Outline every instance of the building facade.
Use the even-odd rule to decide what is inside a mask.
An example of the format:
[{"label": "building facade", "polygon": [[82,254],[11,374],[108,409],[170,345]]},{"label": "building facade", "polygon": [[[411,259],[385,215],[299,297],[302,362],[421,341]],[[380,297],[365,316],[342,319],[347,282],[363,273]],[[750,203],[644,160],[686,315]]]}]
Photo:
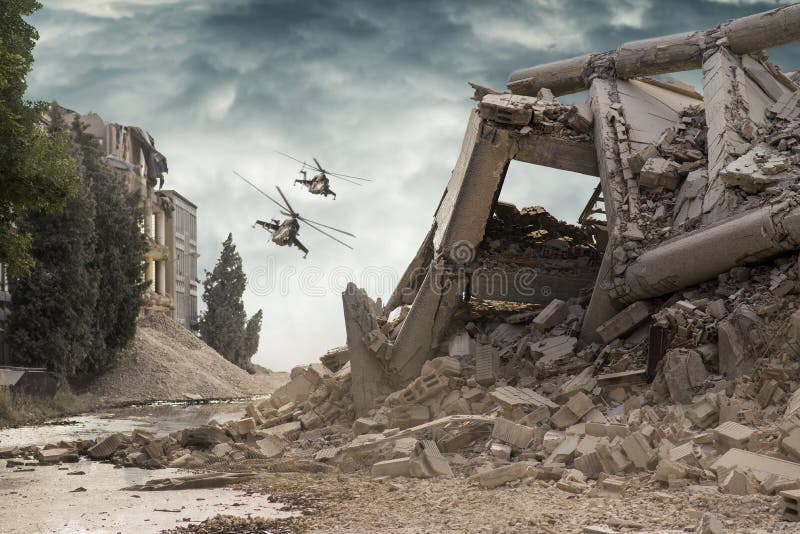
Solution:
[{"label": "building facade", "polygon": [[165,243],[171,258],[166,265],[166,292],[173,297],[174,306],[172,312],[173,319],[184,327],[194,330],[197,328],[198,314],[198,291],[197,260],[199,256],[197,249],[197,206],[173,189],[157,193],[171,204],[170,216],[166,218]]}]

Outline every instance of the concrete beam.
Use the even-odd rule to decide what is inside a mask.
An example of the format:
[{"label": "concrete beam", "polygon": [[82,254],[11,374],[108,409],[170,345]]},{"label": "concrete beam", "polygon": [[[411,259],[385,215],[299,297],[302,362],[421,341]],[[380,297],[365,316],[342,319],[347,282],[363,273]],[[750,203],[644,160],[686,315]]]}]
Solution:
[{"label": "concrete beam", "polygon": [[696,69],[700,67],[704,50],[720,45],[727,46],[737,54],[751,53],[800,40],[800,4],[791,4],[762,13],[730,21],[714,28],[625,43],[613,51],[576,57],[515,71],[510,75],[507,85],[511,93],[534,96],[540,88],[548,87],[556,96],[585,90],[597,74],[624,79]]},{"label": "concrete beam", "polygon": [[618,98],[614,80],[594,79],[590,91],[590,104],[594,117],[594,136],[599,171],[607,221],[608,241],[594,287],[591,299],[585,315],[580,336],[583,342],[590,342],[600,340],[595,329],[618,312],[608,290],[613,276],[613,261],[612,250],[617,237],[620,233],[620,222],[617,216],[617,211],[622,205],[625,194],[625,180],[617,153],[617,133],[614,125],[608,118],[613,101]]},{"label": "concrete beam", "polygon": [[708,127],[707,138],[709,170],[709,186],[703,201],[703,208],[706,222],[712,222],[730,216],[733,199],[725,198],[733,195],[718,178],[720,172],[728,163],[749,149],[749,144],[739,133],[747,120],[747,110],[742,102],[747,100],[743,88],[746,76],[741,67],[739,58],[725,47],[719,49],[703,63],[703,90],[705,98],[705,114]]},{"label": "concrete beam", "polygon": [[495,199],[504,178],[508,165],[517,151],[516,131],[493,126],[480,118],[477,110],[472,110],[459,157],[444,195],[435,215],[435,227],[432,240],[434,258],[395,341],[389,365],[394,383],[404,384],[418,376],[424,362],[428,360],[432,349],[440,340],[465,289],[466,277],[454,278],[452,272],[471,263],[475,258],[478,246],[483,239],[486,223],[491,215]]},{"label": "concrete beam", "polygon": [[800,247],[800,208],[792,208],[786,203],[753,210],[718,223],[667,241],[654,249],[647,251],[629,265],[625,273],[623,286],[614,288],[614,297],[623,304],[668,294],[712,279],[738,265],[759,262]]},{"label": "concrete beam", "polygon": [[569,139],[557,138],[552,136],[528,134],[518,138],[519,149],[514,158],[519,161],[575,172],[591,176],[598,176],[597,158],[593,141],[578,141]]},{"label": "concrete beam", "polygon": [[554,299],[567,300],[571,298],[580,296],[581,291],[594,285],[597,274],[597,265],[570,273],[557,273],[541,272],[536,268],[509,266],[497,268],[478,269],[474,272],[471,279],[470,291],[472,296],[479,299],[517,302],[535,304],[548,304]]}]

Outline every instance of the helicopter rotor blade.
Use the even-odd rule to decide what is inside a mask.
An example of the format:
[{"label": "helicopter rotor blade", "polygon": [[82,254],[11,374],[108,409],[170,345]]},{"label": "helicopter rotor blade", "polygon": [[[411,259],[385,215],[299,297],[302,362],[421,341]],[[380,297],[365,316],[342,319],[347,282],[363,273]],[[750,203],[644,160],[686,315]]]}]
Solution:
[{"label": "helicopter rotor blade", "polygon": [[285,210],[289,209],[276,200],[259,188],[254,184],[236,171],[233,171],[235,175],[236,175],[252,187],[271,201],[277,205],[282,209]]},{"label": "helicopter rotor blade", "polygon": [[312,158],[315,163],[316,164],[319,171],[324,173],[326,172],[316,158]]},{"label": "helicopter rotor blade", "polygon": [[276,188],[280,194],[287,206],[289,211],[292,213],[292,216],[296,217],[299,215],[292,207],[283,193],[281,189],[277,186],[276,187]]},{"label": "helicopter rotor blade", "polygon": [[349,179],[347,178],[343,178],[339,176],[331,176],[334,178],[342,180],[358,186],[363,186],[363,184]]},{"label": "helicopter rotor blade", "polygon": [[275,152],[286,157],[304,165],[310,167],[307,163],[299,160],[300,159],[295,158],[292,156],[283,152],[276,150],[273,151]]},{"label": "helicopter rotor blade", "polygon": [[297,219],[326,236],[341,244],[349,249],[354,250],[352,246],[332,235],[319,228],[307,220],[305,219],[299,218]]},{"label": "helicopter rotor blade", "polygon": [[369,182],[374,181],[371,179],[358,177],[334,172],[326,171],[326,174],[341,178],[348,178],[352,179],[365,181]]},{"label": "helicopter rotor blade", "polygon": [[313,220],[307,219],[301,216],[298,216],[298,219],[305,222],[315,224],[331,230],[333,230],[349,236],[355,238],[357,237],[353,234],[345,231]]}]

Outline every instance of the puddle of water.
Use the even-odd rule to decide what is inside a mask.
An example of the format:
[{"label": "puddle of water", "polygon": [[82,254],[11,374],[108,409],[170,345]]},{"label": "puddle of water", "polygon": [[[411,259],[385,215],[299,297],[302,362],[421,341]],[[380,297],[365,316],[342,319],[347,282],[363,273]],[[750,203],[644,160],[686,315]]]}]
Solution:
[{"label": "puddle of water", "polygon": [[[150,479],[187,474],[175,469],[150,471],[132,468],[118,469],[111,465],[84,460],[78,463],[66,465],[67,470],[60,470],[57,466],[37,467],[33,472],[20,472],[0,466],[0,516],[2,520],[0,528],[4,534],[27,534],[31,532],[56,533],[106,533],[129,532],[144,534],[204,520],[218,514],[279,518],[292,517],[293,513],[279,511],[281,503],[269,503],[267,495],[247,495],[229,488],[196,490],[141,492],[121,491],[123,487],[143,483]],[[84,471],[85,475],[68,475],[76,471]],[[72,492],[82,486],[86,491]]]},{"label": "puddle of water", "polygon": [[171,404],[155,404],[115,409],[102,412],[71,417],[67,420],[44,425],[4,429],[0,430],[0,447],[13,446],[43,445],[63,441],[71,441],[104,437],[116,432],[129,433],[136,427],[162,436],[182,429],[204,425],[213,419],[221,423],[243,417],[247,402],[191,405]]}]

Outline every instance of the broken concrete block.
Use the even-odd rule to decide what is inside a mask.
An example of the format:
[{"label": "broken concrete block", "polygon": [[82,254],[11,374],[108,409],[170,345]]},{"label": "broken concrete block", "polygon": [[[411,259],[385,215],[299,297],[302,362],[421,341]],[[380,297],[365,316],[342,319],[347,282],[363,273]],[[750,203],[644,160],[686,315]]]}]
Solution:
[{"label": "broken concrete block", "polygon": [[483,386],[490,386],[494,384],[498,378],[499,356],[496,348],[490,345],[478,345],[475,355],[475,379],[477,383]]},{"label": "broken concrete block", "polygon": [[655,481],[668,482],[672,479],[678,479],[685,478],[688,471],[686,466],[679,462],[672,461],[668,459],[661,459],[658,464],[654,476]]},{"label": "broken concrete block", "polygon": [[404,429],[422,424],[430,420],[430,409],[426,406],[412,404],[414,405],[406,405],[398,406],[392,409],[389,415],[390,427]]},{"label": "broken concrete block", "polygon": [[501,486],[512,481],[528,478],[537,478],[539,471],[534,463],[530,462],[518,462],[510,465],[504,466],[490,470],[477,473],[469,477],[469,482],[475,482],[482,487],[489,489]]},{"label": "broken concrete block", "polygon": [[246,436],[256,431],[256,421],[252,418],[248,417],[237,421],[235,425],[237,433],[242,436]]},{"label": "broken concrete block", "polygon": [[498,418],[495,422],[491,437],[513,446],[519,449],[527,448],[533,440],[534,436],[534,429],[530,427],[514,423],[503,418]]},{"label": "broken concrete block", "polygon": [[605,497],[621,498],[627,488],[627,481],[623,478],[605,475],[599,478],[596,487],[595,485],[597,495]]},{"label": "broken concrete block", "polygon": [[435,442],[430,440],[422,440],[417,443],[409,461],[409,469],[411,476],[419,478],[428,478],[442,476],[452,478],[453,474],[448,461],[443,457]]},{"label": "broken concrete block", "polygon": [[701,219],[703,212],[702,206],[703,202],[703,196],[707,188],[708,176],[708,171],[705,169],[697,169],[690,172],[682,185],[676,198],[675,206],[673,210],[673,225],[677,227],[693,224]]},{"label": "broken concrete block", "polygon": [[467,357],[473,355],[475,350],[475,344],[468,332],[462,331],[451,338],[448,344],[448,354],[452,357]]},{"label": "broken concrete block", "polygon": [[672,191],[676,189],[680,181],[678,173],[679,164],[661,157],[651,157],[645,163],[640,172],[639,179],[640,186],[651,189],[666,189]]},{"label": "broken concrete block", "polygon": [[579,441],[579,436],[573,435],[567,437],[555,447],[546,460],[546,463],[553,464],[559,463],[566,464],[572,459],[577,449]]},{"label": "broken concrete block", "polygon": [[297,374],[290,382],[280,387],[273,394],[274,398],[286,399],[286,401],[301,402],[305,401],[315,388],[315,384],[310,381],[304,374]]},{"label": "broken concrete block", "polygon": [[783,508],[783,518],[788,521],[796,522],[800,521],[800,490],[787,490],[779,492],[782,498]]},{"label": "broken concrete block", "polygon": [[605,322],[596,329],[597,333],[605,344],[619,337],[626,335],[650,317],[650,311],[648,305],[643,301],[637,301],[630,305],[610,319]]},{"label": "broken concrete block", "polygon": [[87,450],[87,455],[94,460],[103,460],[108,458],[123,446],[123,442],[124,436],[121,434],[112,434]]},{"label": "broken concrete block", "polygon": [[794,459],[800,460],[800,428],[794,428],[789,434],[782,438],[780,444],[780,448]]},{"label": "broken concrete block", "polygon": [[737,468],[734,468],[727,472],[723,478],[718,480],[719,489],[722,493],[734,495],[747,495],[757,493],[756,483],[743,471]]},{"label": "broken concrete block", "polygon": [[551,418],[551,423],[557,428],[563,429],[576,423],[585,415],[595,407],[590,398],[584,392],[578,392],[570,398],[570,400],[555,413]]},{"label": "broken concrete block", "polygon": [[529,124],[533,118],[532,101],[537,100],[528,97],[504,93],[500,94],[486,94],[482,99],[478,105],[478,112],[481,118],[490,121],[506,124],[521,126]]},{"label": "broken concrete block", "polygon": [[496,458],[506,461],[510,461],[512,450],[511,446],[504,443],[494,442],[490,444],[489,453]]},{"label": "broken concrete block", "polygon": [[535,408],[544,406],[554,410],[560,407],[549,399],[528,388],[518,388],[510,386],[503,386],[497,388],[489,394],[490,396],[506,409],[512,410],[517,407],[524,408],[530,407]]},{"label": "broken concrete block", "polygon": [[582,455],[574,460],[574,467],[583,473],[587,478],[595,478],[603,471],[603,467],[600,461],[599,455],[595,452],[589,452]]},{"label": "broken concrete block", "polygon": [[542,332],[548,330],[562,322],[567,317],[568,311],[568,306],[564,301],[557,299],[553,299],[533,320],[532,325],[534,329]]},{"label": "broken concrete block", "polygon": [[631,468],[632,464],[624,454],[620,445],[608,443],[608,439],[604,438],[597,444],[596,451],[604,472],[611,474],[623,473]]},{"label": "broken concrete block", "polygon": [[563,432],[555,430],[547,430],[542,439],[542,445],[544,449],[547,453],[551,453],[560,443],[564,441],[565,435]]},{"label": "broken concrete block", "polygon": [[718,340],[718,350],[719,370],[721,374],[728,378],[734,378],[738,375],[749,372],[741,365],[747,358],[747,352],[743,335],[734,323],[729,320],[722,320],[717,324]]},{"label": "broken concrete block", "polygon": [[759,482],[763,481],[770,475],[777,475],[792,481],[800,480],[800,464],[779,459],[768,456],[734,448],[729,450],[719,458],[711,465],[711,469],[717,473],[718,477],[722,471],[737,468],[752,473]]},{"label": "broken concrete block", "polygon": [[629,156],[627,162],[632,173],[640,173],[646,161],[659,156],[658,147],[652,143],[648,145]]},{"label": "broken concrete block", "polygon": [[649,469],[655,464],[657,457],[654,451],[645,437],[639,432],[633,432],[622,441],[622,448],[627,456],[636,467],[640,469]]},{"label": "broken concrete block", "polygon": [[377,422],[369,417],[363,417],[355,420],[352,427],[352,431],[355,436],[368,433],[376,433],[385,429],[385,425]]},{"label": "broken concrete block", "polygon": [[763,143],[758,145],[727,165],[719,174],[720,182],[733,187],[739,187],[747,193],[758,193],[779,182],[780,178],[775,175],[787,170],[787,159],[781,156],[772,148]]},{"label": "broken concrete block", "polygon": [[589,106],[582,102],[575,102],[570,108],[565,115],[564,119],[566,124],[579,133],[583,133],[587,134],[592,132],[593,115]]},{"label": "broken concrete block", "polygon": [[760,390],[756,398],[758,403],[761,408],[765,408],[771,403],[773,396],[778,388],[778,383],[775,379],[770,379],[765,381]]},{"label": "broken concrete block", "polygon": [[707,372],[702,361],[700,354],[695,351],[687,349],[674,349],[667,352],[664,358],[663,374],[673,401],[677,403],[689,403],[694,395],[694,389],[703,383],[707,377]]},{"label": "broken concrete block", "polygon": [[450,377],[455,377],[461,375],[461,365],[458,360],[452,357],[447,356],[443,357],[437,357],[424,363],[420,375],[430,375],[436,373],[443,376]]},{"label": "broken concrete block", "polygon": [[262,430],[263,433],[280,437],[288,441],[294,441],[299,435],[302,429],[302,424],[298,421],[294,421],[286,423]]},{"label": "broken concrete block", "polygon": [[693,405],[690,409],[686,411],[686,415],[698,428],[703,429],[708,428],[717,424],[719,411],[718,406],[715,401],[707,396]]},{"label": "broken concrete block", "polygon": [[449,388],[449,379],[445,376],[437,372],[432,374],[423,375],[414,380],[404,389],[400,393],[400,397],[402,401],[408,404],[417,404],[435,396],[441,392]]},{"label": "broken concrete block", "polygon": [[406,457],[382,461],[374,464],[371,469],[371,475],[374,477],[388,476],[389,477],[399,477],[397,476],[407,477],[411,476],[410,467],[410,458]]},{"label": "broken concrete block", "polygon": [[36,454],[36,457],[40,464],[71,463],[78,462],[79,458],[77,453],[74,449],[60,448],[51,448],[49,449],[39,449]]},{"label": "broken concrete block", "polygon": [[732,421],[728,421],[719,425],[714,430],[715,441],[725,448],[744,448],[756,430]]},{"label": "broken concrete block", "polygon": [[[268,458],[273,458],[282,455],[287,445],[286,441],[276,436],[271,436],[269,435],[255,442],[259,452]],[[219,446],[225,446],[228,444],[222,444]]]}]

